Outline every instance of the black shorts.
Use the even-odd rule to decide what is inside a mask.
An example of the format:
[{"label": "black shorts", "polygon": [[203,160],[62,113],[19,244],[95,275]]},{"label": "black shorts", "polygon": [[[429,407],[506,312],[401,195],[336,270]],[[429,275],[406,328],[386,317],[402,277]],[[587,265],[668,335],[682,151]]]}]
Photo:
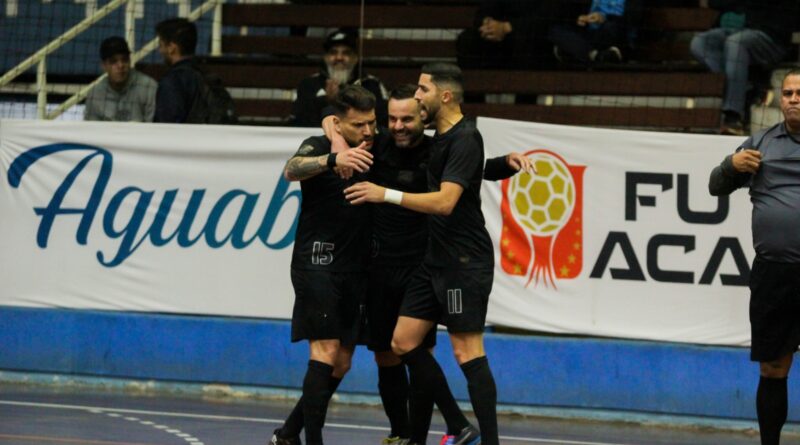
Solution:
[{"label": "black shorts", "polygon": [[489,297],[493,283],[494,268],[472,269],[453,269],[435,268],[423,264],[412,279],[409,285],[400,310],[400,315],[440,323],[446,326],[451,333],[484,331]]},{"label": "black shorts", "polygon": [[293,342],[304,340],[318,340],[339,339],[343,345],[352,346],[366,343],[366,307],[365,300],[367,284],[366,273],[336,272],[291,269],[291,278],[295,293],[295,300],[293,309],[291,338]]},{"label": "black shorts", "polygon": [[752,342],[751,361],[767,362],[795,352],[800,344],[800,264],[778,263],[755,258],[750,276],[750,317]]},{"label": "black shorts", "polygon": [[[391,351],[391,341],[398,317],[402,301],[409,283],[420,266],[374,266],[369,273],[369,286],[367,296],[367,308],[369,332],[368,348],[375,352]],[[428,348],[434,347],[436,343],[436,330],[434,327],[423,341],[422,345]]]}]

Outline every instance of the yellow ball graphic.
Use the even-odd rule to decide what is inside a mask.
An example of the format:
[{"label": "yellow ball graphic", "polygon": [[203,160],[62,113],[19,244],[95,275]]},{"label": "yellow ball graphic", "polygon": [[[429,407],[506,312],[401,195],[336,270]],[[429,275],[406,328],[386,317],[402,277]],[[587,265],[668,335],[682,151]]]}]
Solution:
[{"label": "yellow ball graphic", "polygon": [[575,200],[575,187],[573,179],[565,164],[557,157],[545,152],[535,152],[527,155],[533,163],[536,170],[536,174],[521,173],[516,175],[510,180],[508,194],[511,210],[516,221],[533,234],[539,236],[549,236],[559,231],[568,221],[574,208]]}]

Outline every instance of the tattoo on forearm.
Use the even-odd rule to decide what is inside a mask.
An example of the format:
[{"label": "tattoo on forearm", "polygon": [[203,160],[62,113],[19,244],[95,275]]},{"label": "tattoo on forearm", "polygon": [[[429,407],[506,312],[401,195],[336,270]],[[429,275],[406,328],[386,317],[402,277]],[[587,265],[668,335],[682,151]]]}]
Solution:
[{"label": "tattoo on forearm", "polygon": [[328,156],[324,155],[320,157],[293,157],[287,162],[285,170],[290,178],[294,180],[303,180],[309,178],[327,170],[327,164],[320,162],[320,158]]}]

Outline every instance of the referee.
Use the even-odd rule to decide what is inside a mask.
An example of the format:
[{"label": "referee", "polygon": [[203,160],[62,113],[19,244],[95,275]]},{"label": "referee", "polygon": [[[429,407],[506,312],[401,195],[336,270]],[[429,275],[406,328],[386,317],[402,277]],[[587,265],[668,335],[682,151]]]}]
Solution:
[{"label": "referee", "polygon": [[[302,412],[293,412],[283,427],[276,430],[271,443],[283,445],[299,444],[299,430],[305,428],[306,445],[321,445],[324,420],[330,397],[349,368],[355,346],[361,338],[365,316],[366,264],[370,239],[362,235],[369,227],[369,208],[350,205],[344,198],[343,191],[346,186],[359,178],[368,170],[372,156],[367,150],[373,143],[375,132],[375,98],[368,90],[358,86],[348,86],[341,89],[333,103],[336,129],[352,148],[333,155],[329,140],[323,136],[307,138],[286,165],[284,174],[287,179],[301,181],[302,200],[291,266],[291,279],[296,294],[292,317],[292,341],[309,340],[310,359],[302,388],[302,397],[297,407]],[[354,169],[356,173],[349,181],[342,180],[333,170],[336,166]],[[292,423],[301,419],[302,425]]]},{"label": "referee", "polygon": [[787,379],[800,339],[800,234],[798,228],[800,201],[800,84],[800,70],[794,69],[784,77],[781,92],[781,105],[784,121],[750,137],[731,155],[712,171],[708,189],[713,196],[727,195],[742,187],[748,187],[753,206],[752,217],[752,234],[756,255],[750,276],[751,361],[760,362],[760,377],[756,398],[757,413],[762,445],[778,445],[782,428],[787,418],[788,406]]},{"label": "referee", "polygon": [[[465,374],[473,410],[478,419],[483,445],[499,445],[496,414],[496,387],[483,346],[483,334],[489,295],[492,287],[494,262],[493,249],[480,207],[480,192],[484,163],[482,138],[473,121],[465,118],[460,107],[463,97],[462,72],[454,64],[434,63],[423,67],[415,97],[421,104],[423,117],[435,124],[436,132],[432,145],[427,177],[428,193],[407,193],[366,182],[359,183],[346,189],[347,198],[352,204],[389,202],[411,210],[432,215],[429,221],[429,240],[423,264],[411,280],[404,297],[392,342],[393,350],[409,368],[412,388],[432,394],[437,403],[441,399],[446,380],[440,367],[423,343],[423,339],[438,322],[447,326],[456,359]],[[459,443],[475,443],[469,438],[462,438]]]}]

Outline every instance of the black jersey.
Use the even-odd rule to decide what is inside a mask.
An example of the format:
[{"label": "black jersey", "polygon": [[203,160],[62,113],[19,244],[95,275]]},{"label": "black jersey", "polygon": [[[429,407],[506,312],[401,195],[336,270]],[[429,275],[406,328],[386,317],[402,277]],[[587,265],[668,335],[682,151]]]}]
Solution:
[{"label": "black jersey", "polygon": [[[373,206],[373,229],[372,263],[376,265],[399,266],[418,265],[422,263],[428,242],[428,215],[409,210],[397,205],[382,204]],[[384,134],[376,139],[373,151],[374,161],[371,171],[371,180],[376,184],[404,192],[423,193],[427,191],[427,168],[432,138],[424,135],[421,144],[415,147],[400,148],[395,145],[392,136]]]},{"label": "black jersey", "polygon": [[[301,182],[302,200],[292,259],[292,268],[303,270],[323,270],[341,272],[355,272],[364,270],[369,253],[369,238],[370,206],[352,205],[345,199],[344,188],[368,178],[356,172],[350,180],[344,180],[332,171],[326,171]],[[307,138],[301,145],[295,156],[315,157],[331,153],[331,144],[324,136]]]},{"label": "black jersey", "polygon": [[439,191],[442,182],[452,182],[461,185],[464,189],[450,216],[430,215],[430,239],[424,263],[436,267],[461,268],[473,268],[492,267],[494,263],[493,248],[486,228],[481,208],[480,188],[483,177],[484,161],[483,141],[474,121],[465,117],[444,134],[435,134],[432,144],[428,173],[428,183],[429,191]]}]

